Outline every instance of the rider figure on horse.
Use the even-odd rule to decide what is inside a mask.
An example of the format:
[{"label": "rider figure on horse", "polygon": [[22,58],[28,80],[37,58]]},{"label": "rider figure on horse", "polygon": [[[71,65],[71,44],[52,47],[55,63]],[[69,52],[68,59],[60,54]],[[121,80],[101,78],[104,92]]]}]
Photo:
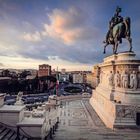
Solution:
[{"label": "rider figure on horse", "polygon": [[105,43],[104,47],[104,51],[103,53],[107,52],[106,51],[106,47],[109,45],[113,45],[113,53],[116,54],[117,52],[118,47],[121,42],[122,44],[122,38],[124,38],[128,40],[129,44],[129,52],[133,51],[132,50],[132,43],[131,32],[130,28],[131,24],[131,20],[130,17],[125,17],[124,19],[121,15],[120,17],[121,8],[119,6],[118,8],[117,6],[116,11],[114,15],[111,19],[109,23],[109,29],[106,35],[106,40],[102,43]]},{"label": "rider figure on horse", "polygon": [[[118,14],[121,12],[121,8],[119,6],[118,8],[117,6],[116,11],[114,15],[111,19],[109,23],[109,29],[106,36],[106,41],[104,42],[107,42],[110,38],[110,41],[114,42],[113,41],[113,27],[117,24],[123,22],[123,17]],[[120,43],[121,43],[121,42],[120,41]]]}]

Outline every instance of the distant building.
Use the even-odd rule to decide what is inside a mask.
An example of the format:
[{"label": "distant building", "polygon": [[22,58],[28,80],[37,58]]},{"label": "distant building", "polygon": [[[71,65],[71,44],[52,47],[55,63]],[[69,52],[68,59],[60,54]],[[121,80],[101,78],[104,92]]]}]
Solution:
[{"label": "distant building", "polygon": [[64,69],[61,69],[61,73],[64,74],[66,73],[66,69],[62,68]]},{"label": "distant building", "polygon": [[50,76],[51,74],[51,66],[46,64],[41,64],[43,65],[39,65],[38,75],[39,77],[44,76]]},{"label": "distant building", "polygon": [[56,77],[57,77],[58,72],[54,69],[52,69],[51,74],[51,76]]},{"label": "distant building", "polygon": [[13,78],[9,77],[0,77],[0,81],[3,80],[11,80]]},{"label": "distant building", "polygon": [[28,80],[35,79],[36,77],[36,75],[27,75],[26,78]]},{"label": "distant building", "polygon": [[29,70],[32,76],[36,76],[37,74],[37,70],[33,69],[29,69],[28,72]]},{"label": "distant building", "polygon": [[0,69],[0,78],[2,75],[3,69]]},{"label": "distant building", "polygon": [[65,69],[61,69],[61,72],[59,74],[59,81],[62,82],[69,81],[69,73],[65,71],[67,70]]},{"label": "distant building", "polygon": [[93,73],[87,73],[86,76],[86,83],[90,85],[92,87],[94,87],[94,82]]},{"label": "distant building", "polygon": [[69,81],[69,74],[67,73],[64,74],[60,73],[59,74],[59,81],[62,82]]},{"label": "distant building", "polygon": [[84,77],[83,73],[77,73],[73,74],[73,83],[84,83]]},{"label": "distant building", "polygon": [[93,68],[93,87],[96,88],[96,87],[99,83],[100,71],[100,69],[98,65],[94,65]]}]

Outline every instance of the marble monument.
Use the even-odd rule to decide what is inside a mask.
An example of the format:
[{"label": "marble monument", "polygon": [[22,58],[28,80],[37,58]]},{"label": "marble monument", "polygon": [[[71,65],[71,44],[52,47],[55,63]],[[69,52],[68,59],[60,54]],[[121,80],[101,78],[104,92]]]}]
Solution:
[{"label": "marble monument", "polygon": [[[99,79],[98,80],[99,82],[90,99],[90,103],[93,107],[106,126],[113,129],[116,128],[129,128],[133,127],[137,128],[140,124],[140,68],[139,70],[140,65],[140,61],[136,56],[136,55],[132,50],[132,40],[130,36],[130,18],[125,18],[122,17],[118,14],[121,12],[121,8],[117,6],[116,12],[114,16],[109,23],[110,23],[109,30],[107,34],[104,49],[104,54],[107,45],[112,45],[113,47],[113,52],[114,54],[105,58],[104,59],[102,63],[98,64]],[[129,48],[130,48],[128,52],[117,53],[118,45],[122,43],[122,38],[128,39],[129,43]],[[117,33],[117,35],[113,37],[114,33]],[[128,19],[128,22],[124,20]],[[123,27],[123,28],[119,28],[119,27]],[[125,30],[121,30],[124,28]],[[119,31],[118,33],[116,32]]]},{"label": "marble monument", "polygon": [[99,83],[95,90],[93,92],[90,102],[93,107],[99,116],[108,127],[110,128],[127,127],[127,128],[132,127],[137,127],[139,124],[140,118],[140,87],[139,80],[140,82],[139,72],[140,60],[137,59],[135,53],[131,52],[127,52],[123,53],[115,54],[114,55],[104,58],[104,62],[100,64],[98,64],[98,66],[102,79],[99,79]]}]

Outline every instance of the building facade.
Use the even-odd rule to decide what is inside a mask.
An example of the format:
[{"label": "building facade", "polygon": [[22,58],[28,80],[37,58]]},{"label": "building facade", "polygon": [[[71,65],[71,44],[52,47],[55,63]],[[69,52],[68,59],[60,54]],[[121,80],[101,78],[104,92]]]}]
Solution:
[{"label": "building facade", "polygon": [[47,64],[41,64],[43,65],[39,65],[38,75],[39,77],[44,76],[50,76],[51,74],[51,66]]},{"label": "building facade", "polygon": [[73,83],[84,83],[84,77],[83,73],[78,73],[76,74],[77,73],[73,74]]},{"label": "building facade", "polygon": [[97,64],[93,66],[93,84],[92,82],[93,88],[96,88],[100,81],[99,79],[100,75],[100,68]]},{"label": "building facade", "polygon": [[90,85],[92,87],[94,87],[94,82],[93,73],[87,73],[86,76],[86,83]]}]

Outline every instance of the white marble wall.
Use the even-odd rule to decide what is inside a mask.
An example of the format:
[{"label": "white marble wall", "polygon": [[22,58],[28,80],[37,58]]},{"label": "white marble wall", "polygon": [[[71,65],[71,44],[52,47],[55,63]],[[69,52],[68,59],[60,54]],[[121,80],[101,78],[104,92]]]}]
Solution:
[{"label": "white marble wall", "polygon": [[24,110],[25,106],[11,106],[5,105],[1,107],[0,110],[0,121],[5,124],[13,126],[16,126],[17,123],[22,121],[24,117]]},{"label": "white marble wall", "polygon": [[4,94],[0,94],[0,107],[3,106],[4,102]]},{"label": "white marble wall", "polygon": [[[136,127],[136,119],[135,117],[137,112],[140,112],[140,85],[139,87],[140,77],[139,68],[140,64],[140,60],[137,60],[134,53],[120,53],[122,54],[114,55],[110,56],[104,59],[104,62],[98,65],[100,68],[100,74],[99,79],[100,77],[100,82],[93,93],[92,98],[91,96],[90,102],[93,107],[97,113],[106,125],[106,126],[110,128],[119,127]],[[136,108],[138,109],[134,109],[134,105]]]}]

